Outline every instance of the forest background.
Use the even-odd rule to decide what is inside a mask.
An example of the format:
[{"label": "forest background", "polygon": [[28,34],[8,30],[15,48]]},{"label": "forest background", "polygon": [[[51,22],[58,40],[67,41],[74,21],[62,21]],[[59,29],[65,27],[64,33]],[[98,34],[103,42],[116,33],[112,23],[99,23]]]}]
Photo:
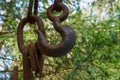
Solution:
[{"label": "forest background", "polygon": [[[68,7],[70,11],[69,18],[61,24],[68,25],[69,25],[75,30],[77,37],[76,45],[74,47],[71,52],[64,56],[55,58],[44,56],[45,57],[45,61],[44,65],[43,74],[40,76],[40,80],[120,80],[120,0],[63,0],[63,1]],[[17,30],[18,25],[19,21],[25,17],[26,17],[29,3],[29,0],[0,0],[0,80],[9,80],[11,72],[15,66],[19,66],[19,80],[23,80],[22,69],[22,58],[21,54],[18,49],[16,32]],[[39,17],[43,20],[45,28],[47,39],[48,40],[50,44],[54,45],[58,44],[61,40],[61,36],[54,29],[51,23],[52,23],[47,17],[46,12],[47,8],[55,1],[53,0],[39,0],[39,7],[38,11],[39,13]],[[27,26],[25,26],[24,37],[26,44],[29,42],[33,42],[37,40],[37,35],[36,35],[33,30],[37,27],[31,27],[34,25],[27,24]],[[39,78],[36,78],[36,80],[39,79]]]}]

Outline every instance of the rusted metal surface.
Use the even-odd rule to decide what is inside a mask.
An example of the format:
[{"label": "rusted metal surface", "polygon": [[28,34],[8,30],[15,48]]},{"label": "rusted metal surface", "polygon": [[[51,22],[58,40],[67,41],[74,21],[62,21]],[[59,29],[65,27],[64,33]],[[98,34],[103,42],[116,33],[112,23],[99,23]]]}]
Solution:
[{"label": "rusted metal surface", "polygon": [[[17,39],[19,51],[22,53],[23,61],[23,76],[24,80],[34,80],[34,77],[32,71],[35,71],[35,75],[43,73],[42,72],[44,61],[43,53],[44,54],[48,56],[55,57],[57,57],[62,56],[68,53],[73,47],[75,45],[76,37],[74,30],[68,26],[61,25],[61,22],[65,20],[68,16],[69,12],[68,8],[62,2],[62,0],[55,0],[54,4],[49,7],[47,11],[47,15],[48,17],[53,23],[55,30],[61,35],[62,39],[62,42],[61,40],[60,44],[52,46],[48,44],[45,34],[44,27],[42,20],[37,16],[38,10],[38,0],[30,0],[29,5],[28,12],[28,16],[22,19],[18,26],[17,31]],[[24,44],[23,35],[23,30],[24,26],[28,23],[33,24],[37,23],[38,28],[34,31],[38,34],[38,39],[35,43],[31,43],[26,45]],[[63,14],[59,16],[54,16],[53,13],[54,10],[59,11],[57,12],[63,11]],[[34,3],[34,14],[32,14],[32,13],[33,1]],[[16,78],[12,80],[17,80],[17,77],[14,77]],[[16,69],[14,73],[18,72],[16,71]],[[18,73],[17,74],[18,76]]]},{"label": "rusted metal surface", "polygon": [[54,9],[58,12],[59,12],[63,9],[60,7],[60,4],[62,4],[62,0],[55,0],[54,3],[55,8]]},{"label": "rusted metal surface", "polygon": [[[40,51],[40,49],[39,51],[37,47],[36,49],[36,43],[32,43],[27,45],[24,45],[23,34],[23,29],[25,25],[25,24],[29,22],[29,18],[27,17],[22,20],[21,21],[18,26],[17,33],[17,37],[18,47],[23,56],[23,68],[24,76],[24,80],[28,80],[28,77],[31,77],[31,80],[32,80],[33,77],[31,76],[33,76],[32,73],[31,69],[37,73],[41,73],[43,66],[43,61],[44,63],[43,57]],[[37,23],[38,29],[39,30],[42,32],[43,32],[43,35],[45,33],[44,30],[42,21],[39,17],[34,15],[33,17],[32,15],[33,20]],[[29,55],[29,60],[28,58]]]},{"label": "rusted metal surface", "polygon": [[48,44],[48,43],[43,33],[39,30],[35,30],[38,35],[38,40],[37,45],[38,43],[39,48],[43,54],[48,55],[46,56],[57,57],[62,56],[68,53],[73,47],[75,45],[76,37],[74,30],[68,26],[65,26],[61,25],[61,22],[65,20],[67,17],[69,12],[67,7],[62,3],[60,3],[59,6],[63,10],[63,14],[60,16],[55,16],[53,15],[53,11],[56,9],[55,4],[52,5],[48,8],[47,13],[48,18],[52,21],[55,29],[61,36],[62,38],[62,40],[60,44],[52,46]]},{"label": "rusted metal surface", "polygon": [[69,15],[69,11],[67,7],[67,6],[62,3],[60,3],[59,6],[62,11],[63,11],[62,15],[58,16],[54,16],[53,13],[55,9],[56,11],[56,4],[51,5],[47,10],[47,15],[48,17],[52,22],[56,20],[54,19],[57,19],[57,17],[60,21],[61,22],[65,20],[68,16]]},{"label": "rusted metal surface", "polygon": [[35,42],[35,47],[37,48],[35,48],[37,53],[37,57],[38,61],[37,60],[38,70],[39,68],[38,73],[36,70],[36,74],[39,74],[37,73],[41,74],[43,69],[44,59],[44,57],[40,50],[36,44]]},{"label": "rusted metal surface", "polygon": [[11,75],[11,76],[10,80],[18,80],[18,66],[16,66],[13,71]]},{"label": "rusted metal surface", "polygon": [[[28,23],[30,19],[26,17],[27,18],[22,19],[18,26],[17,31],[17,37],[18,47],[21,53],[27,53],[27,50],[25,44],[24,46],[23,33],[23,29],[26,23]],[[32,16],[33,19],[36,23],[37,21],[38,30],[40,30],[44,35],[45,33],[42,20],[37,16]]]},{"label": "rusted metal surface", "polygon": [[29,52],[28,54],[28,50],[27,48],[27,53],[23,53],[22,58],[23,56],[23,61],[22,59],[23,63],[23,79],[26,80],[34,80],[34,78],[31,68],[30,60],[28,58]]},{"label": "rusted metal surface", "polygon": [[32,69],[32,70],[36,72],[36,76],[37,74],[42,72],[44,60],[43,56],[36,46],[36,44],[31,44],[33,43],[29,44],[29,56]]},{"label": "rusted metal surface", "polygon": [[[22,53],[23,61],[22,59],[23,63],[23,79],[26,80],[34,80],[34,77],[32,71],[35,71],[35,75],[42,73],[43,66],[44,60],[43,55],[42,55],[40,50],[39,49],[36,44],[36,41],[35,43],[31,43],[26,45],[24,44],[23,35],[23,30],[24,26],[28,23],[33,24],[37,23],[38,29],[39,30],[44,34],[45,34],[45,33],[42,20],[37,16],[38,10],[37,11],[38,7],[38,0],[30,0],[29,5],[28,12],[28,16],[26,18],[22,19],[18,26],[17,31],[17,39],[19,51]],[[32,13],[33,1],[34,3],[34,14],[32,14]]]}]

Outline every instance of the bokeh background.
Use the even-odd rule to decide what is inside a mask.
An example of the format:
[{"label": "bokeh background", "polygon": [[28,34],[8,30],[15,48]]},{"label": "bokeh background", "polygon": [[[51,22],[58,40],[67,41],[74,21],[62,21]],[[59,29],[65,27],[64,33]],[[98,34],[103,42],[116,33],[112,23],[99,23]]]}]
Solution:
[{"label": "bokeh background", "polygon": [[[77,37],[76,45],[74,47],[71,52],[64,56],[55,58],[46,56],[44,54],[45,60],[43,72],[40,76],[35,78],[35,80],[120,80],[120,0],[63,0],[64,4],[68,6],[70,13],[68,18],[61,24],[66,25],[68,25],[75,30]],[[27,16],[28,7],[29,3],[29,0],[0,0],[0,80],[9,80],[10,76],[11,73],[15,66],[19,66],[19,79],[17,80],[23,80],[22,56],[18,49],[16,32],[17,30],[18,24],[20,20]],[[46,33],[47,40],[49,41],[49,44],[54,45],[59,44],[61,40],[61,36],[57,33],[53,27],[52,22],[47,18],[46,11],[49,6],[53,3],[54,3],[54,0],[38,0],[39,2],[38,16],[43,20]],[[37,36],[34,32],[34,30],[37,26],[36,25],[26,24],[24,30],[24,39],[26,44],[30,42],[34,42],[37,40]],[[61,15],[58,13],[54,13],[59,15]]]}]

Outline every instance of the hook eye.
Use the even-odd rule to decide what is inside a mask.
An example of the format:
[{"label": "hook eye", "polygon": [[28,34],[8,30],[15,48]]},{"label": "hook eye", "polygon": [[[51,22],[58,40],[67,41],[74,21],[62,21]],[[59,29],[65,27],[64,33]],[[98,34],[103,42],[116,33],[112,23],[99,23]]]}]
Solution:
[{"label": "hook eye", "polygon": [[61,23],[63,21],[68,17],[69,11],[67,7],[67,6],[62,3],[59,3],[59,7],[63,10],[63,12],[61,16],[54,16],[53,13],[55,9],[56,11],[56,5],[54,4],[49,7],[47,11],[47,15],[50,20],[53,21],[58,17]]},{"label": "hook eye", "polygon": [[[28,49],[27,46],[25,46],[23,38],[23,29],[27,22],[28,24],[29,22],[31,19],[30,20],[27,16],[26,18],[22,19],[18,26],[17,31],[17,37],[18,47],[21,53],[27,53]],[[43,22],[42,21],[38,16],[31,16],[33,17],[33,21],[34,19],[36,23],[37,21],[38,30],[39,30],[43,33],[45,33],[43,26]]]}]

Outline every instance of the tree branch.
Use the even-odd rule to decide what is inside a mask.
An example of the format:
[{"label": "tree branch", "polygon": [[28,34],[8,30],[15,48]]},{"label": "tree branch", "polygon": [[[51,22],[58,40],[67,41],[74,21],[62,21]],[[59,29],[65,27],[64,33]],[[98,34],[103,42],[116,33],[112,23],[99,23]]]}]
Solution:
[{"label": "tree branch", "polygon": [[14,33],[14,31],[10,32],[0,32],[0,35],[7,34]]}]

